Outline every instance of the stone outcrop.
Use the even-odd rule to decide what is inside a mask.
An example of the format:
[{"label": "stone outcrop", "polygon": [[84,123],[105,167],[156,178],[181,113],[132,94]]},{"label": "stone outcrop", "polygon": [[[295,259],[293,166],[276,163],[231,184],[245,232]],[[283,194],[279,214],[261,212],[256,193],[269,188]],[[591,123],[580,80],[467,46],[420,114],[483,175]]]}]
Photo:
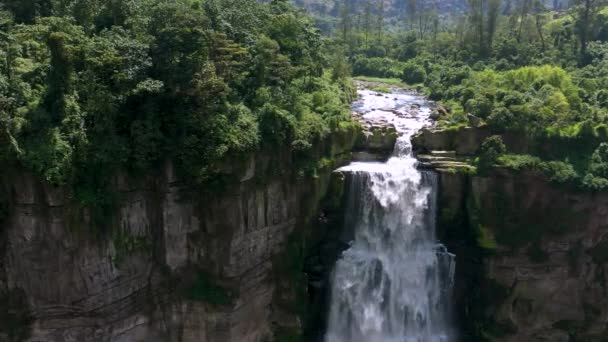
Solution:
[{"label": "stone outcrop", "polygon": [[488,129],[478,129],[470,127],[460,127],[460,128],[444,130],[435,128],[423,129],[420,133],[413,137],[412,142],[417,151],[426,151],[449,150],[454,151],[459,155],[472,155],[476,153],[481,143],[492,134]]},{"label": "stone outcrop", "polygon": [[419,168],[427,168],[445,172],[468,172],[473,170],[473,168],[470,164],[469,158],[458,156],[456,155],[455,151],[430,151],[430,154],[419,154],[417,157],[419,161]]},{"label": "stone outcrop", "polygon": [[78,205],[71,187],[54,187],[21,170],[3,175],[1,184],[0,273],[0,341],[98,342],[171,341],[247,342],[272,341],[283,331],[302,329],[299,313],[294,307],[297,288],[296,279],[282,270],[281,263],[295,258],[289,249],[292,236],[309,225],[320,199],[327,190],[331,171],[349,158],[357,133],[353,130],[338,134],[318,149],[326,161],[316,166],[315,177],[298,178],[291,172],[277,173],[277,169],[290,170],[294,168],[289,155],[253,156],[230,177],[235,180],[220,192],[192,187],[178,178],[169,162],[157,176],[133,177],[120,173],[114,178],[110,191],[117,199],[114,205],[100,211]]},{"label": "stone outcrop", "polygon": [[358,113],[353,113],[353,118],[361,124],[362,130],[357,140],[355,147],[358,152],[359,150],[359,156],[362,161],[377,160],[387,159],[393,151],[398,135],[395,125],[387,120],[383,119],[366,120]]}]

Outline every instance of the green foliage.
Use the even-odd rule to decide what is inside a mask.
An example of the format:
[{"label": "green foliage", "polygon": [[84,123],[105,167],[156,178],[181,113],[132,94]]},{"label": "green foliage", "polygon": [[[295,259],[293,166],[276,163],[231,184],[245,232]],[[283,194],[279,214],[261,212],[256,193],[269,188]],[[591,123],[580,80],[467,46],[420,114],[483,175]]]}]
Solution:
[{"label": "green foliage", "polygon": [[296,120],[293,115],[267,102],[260,110],[259,116],[260,120],[260,129],[263,140],[272,146],[279,147],[292,140],[295,135],[295,128]]},{"label": "green foliage", "polygon": [[597,149],[596,149],[591,158],[591,164],[589,170],[594,175],[599,177],[608,178],[608,143],[601,143]]},{"label": "green foliage", "polygon": [[506,153],[506,147],[502,140],[501,136],[491,136],[486,139],[482,144],[480,148],[478,161],[477,165],[478,171],[482,173],[486,172],[495,165],[501,156]]},{"label": "green foliage", "polygon": [[366,76],[386,78],[401,78],[404,69],[403,64],[390,58],[382,57],[375,57],[369,58],[362,56],[358,56],[353,63],[353,74],[356,76],[362,75]]},{"label": "green foliage", "polygon": [[167,160],[174,160],[181,175],[199,185],[221,178],[225,161],[242,159],[245,154],[262,149],[285,148],[299,156],[312,154],[312,146],[349,119],[348,106],[354,91],[348,79],[349,67],[344,57],[335,55],[333,73],[325,72],[328,66],[324,41],[307,16],[284,1],[222,0],[194,1],[187,0],[79,1],[33,1],[7,1],[5,8],[10,12],[0,11],[0,104],[0,159],[22,165],[54,184],[70,184],[81,189],[102,189],[98,191],[79,191],[88,206],[102,204],[88,198],[98,196],[113,173],[120,168],[136,175],[148,172]]},{"label": "green foliage", "polygon": [[404,64],[403,74],[402,72],[402,78],[406,83],[413,84],[423,83],[426,79],[427,75],[425,70],[422,66],[412,62],[408,62]]},{"label": "green foliage", "polygon": [[378,83],[395,86],[400,87],[401,87],[405,86],[403,82],[399,79],[395,78],[384,78],[378,77],[362,76],[358,76],[353,78],[356,80],[363,81],[367,82]]},{"label": "green foliage", "polygon": [[376,92],[381,93],[390,93],[392,89],[387,86],[381,85],[377,85],[379,86],[374,86],[370,87],[370,89]]},{"label": "green foliage", "polygon": [[584,186],[591,190],[599,191],[608,189],[608,143],[605,142],[600,144],[598,148],[594,152],[591,157],[590,165],[588,171],[589,173],[584,178],[583,182]]},{"label": "green foliage", "polygon": [[25,152],[23,156],[23,161],[24,165],[38,173],[47,181],[53,184],[62,184],[65,180],[69,178],[72,171],[73,148],[64,135],[58,129],[55,128],[39,132],[38,135],[25,143]]},{"label": "green foliage", "polygon": [[529,155],[516,155],[511,154],[500,157],[499,160],[500,164],[515,171],[528,170],[538,171],[544,175],[551,181],[560,184],[568,183],[575,184],[580,180],[579,174],[577,173],[572,164],[561,161],[545,161],[537,157]]}]

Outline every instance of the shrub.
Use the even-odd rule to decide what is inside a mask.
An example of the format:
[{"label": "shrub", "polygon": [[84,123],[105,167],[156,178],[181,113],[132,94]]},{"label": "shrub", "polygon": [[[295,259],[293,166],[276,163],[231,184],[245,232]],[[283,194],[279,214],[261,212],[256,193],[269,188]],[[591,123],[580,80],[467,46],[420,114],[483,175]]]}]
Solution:
[{"label": "shrub", "polygon": [[409,62],[405,64],[402,75],[402,79],[407,83],[414,84],[421,83],[425,82],[427,75],[425,69],[420,65],[413,62]]},{"label": "shrub", "polygon": [[579,178],[579,176],[572,164],[560,161],[544,161],[537,157],[529,155],[516,155],[510,154],[499,157],[500,164],[508,168],[516,171],[527,170],[532,170],[540,172],[544,175],[551,181],[557,183],[571,183],[576,182]]},{"label": "shrub", "polygon": [[478,170],[483,173],[486,172],[495,165],[499,158],[501,156],[506,153],[507,149],[501,137],[497,135],[487,138],[482,144],[479,151]]},{"label": "shrub", "polygon": [[369,58],[361,56],[358,56],[353,64],[353,75],[358,76],[368,76],[390,78],[400,78],[402,74],[403,63],[394,60],[389,58],[383,58],[377,57]]},{"label": "shrub", "polygon": [[590,173],[597,177],[608,178],[608,143],[601,143],[597,149],[593,152],[591,159],[590,167],[589,169]]},{"label": "shrub", "polygon": [[294,137],[296,128],[296,121],[294,117],[285,111],[280,109],[270,103],[266,103],[261,109],[259,115],[259,129],[262,137],[262,141],[269,146],[273,146],[277,147],[292,141]]},{"label": "shrub", "polygon": [[573,182],[578,179],[578,175],[572,164],[564,162],[558,161],[551,161],[542,163],[542,170],[549,179],[550,181],[558,183],[564,183]]},{"label": "shrub", "polygon": [[472,114],[476,116],[484,119],[488,117],[492,111],[493,107],[493,101],[486,96],[482,94],[476,94],[473,98],[468,100],[465,105],[465,109]]},{"label": "shrub", "polygon": [[491,114],[488,116],[487,121],[488,125],[495,131],[502,132],[510,129],[514,127],[515,119],[513,113],[504,107],[498,107],[493,109]]}]

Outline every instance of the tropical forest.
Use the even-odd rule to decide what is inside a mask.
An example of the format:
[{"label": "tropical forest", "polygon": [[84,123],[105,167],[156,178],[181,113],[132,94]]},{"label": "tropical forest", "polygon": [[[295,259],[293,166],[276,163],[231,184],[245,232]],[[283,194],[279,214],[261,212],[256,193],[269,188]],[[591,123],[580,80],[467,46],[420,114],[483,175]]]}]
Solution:
[{"label": "tropical forest", "polygon": [[0,0],[0,342],[379,342],[608,341],[608,0]]}]

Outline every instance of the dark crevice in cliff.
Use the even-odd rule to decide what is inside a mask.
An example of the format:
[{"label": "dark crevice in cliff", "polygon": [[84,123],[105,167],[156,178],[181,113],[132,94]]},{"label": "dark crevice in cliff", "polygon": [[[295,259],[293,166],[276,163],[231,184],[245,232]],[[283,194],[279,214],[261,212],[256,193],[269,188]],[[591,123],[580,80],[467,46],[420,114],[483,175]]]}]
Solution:
[{"label": "dark crevice in cliff", "polygon": [[349,247],[348,239],[344,237],[352,234],[348,233],[348,226],[345,221],[346,200],[351,197],[349,193],[352,189],[346,186],[349,180],[347,175],[333,172],[328,193],[322,201],[321,208],[313,225],[314,237],[310,242],[310,247],[307,251],[303,270],[307,277],[307,287],[308,293],[307,308],[303,330],[303,337],[306,342],[322,342],[326,329],[331,291],[330,279],[335,264],[341,253]]}]

